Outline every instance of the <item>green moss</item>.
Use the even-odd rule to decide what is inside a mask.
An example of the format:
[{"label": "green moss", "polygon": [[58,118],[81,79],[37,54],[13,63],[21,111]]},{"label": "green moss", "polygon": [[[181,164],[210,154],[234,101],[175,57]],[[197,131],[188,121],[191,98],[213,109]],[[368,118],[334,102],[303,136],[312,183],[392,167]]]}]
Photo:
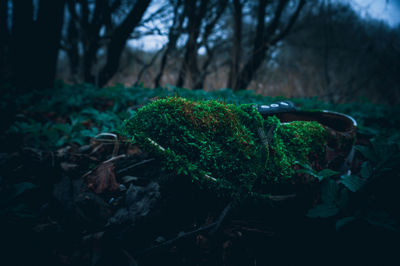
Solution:
[{"label": "green moss", "polygon": [[294,166],[296,162],[309,163],[316,158],[323,158],[326,141],[326,133],[324,128],[316,122],[293,122],[289,124],[283,124],[274,116],[264,120],[255,108],[249,104],[236,106],[215,101],[192,101],[177,97],[171,97],[155,101],[143,107],[130,119],[126,121],[125,131],[147,151],[160,158],[164,163],[164,167],[170,170],[190,177],[204,187],[216,189],[221,193],[230,196],[237,194],[250,193],[256,190],[255,185],[260,182],[264,184],[282,182],[291,182],[295,174]]},{"label": "green moss", "polygon": [[300,121],[296,121],[289,123],[281,124],[279,120],[274,116],[266,118],[266,127],[273,130],[273,135],[270,147],[270,159],[267,166],[268,170],[267,178],[276,182],[291,179],[295,174],[295,164],[313,164],[314,168],[318,168],[324,163],[325,157],[325,152],[328,135],[326,130],[322,125],[317,122]]}]

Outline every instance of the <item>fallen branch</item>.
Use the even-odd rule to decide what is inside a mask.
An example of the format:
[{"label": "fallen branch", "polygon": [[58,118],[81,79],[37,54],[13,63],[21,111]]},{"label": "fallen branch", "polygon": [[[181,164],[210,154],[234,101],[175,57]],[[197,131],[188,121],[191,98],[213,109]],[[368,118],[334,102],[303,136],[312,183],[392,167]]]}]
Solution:
[{"label": "fallen branch", "polygon": [[184,239],[189,237],[209,230],[216,226],[219,222],[216,222],[209,224],[192,231],[188,232],[185,233],[185,232],[172,239],[166,241],[160,244],[143,250],[136,253],[135,252],[135,256],[145,256],[164,248],[168,247],[177,242]]},{"label": "fallen branch", "polygon": [[230,211],[232,210],[233,206],[233,202],[230,202],[224,209],[221,213],[216,223],[216,226],[210,231],[210,235],[214,235],[218,232],[221,227],[221,226],[226,219],[227,216]]},{"label": "fallen branch", "polygon": [[130,170],[138,166],[140,166],[146,164],[155,160],[154,158],[150,158],[152,159],[147,159],[142,161],[129,166],[124,168],[117,171],[117,174],[121,174]]}]

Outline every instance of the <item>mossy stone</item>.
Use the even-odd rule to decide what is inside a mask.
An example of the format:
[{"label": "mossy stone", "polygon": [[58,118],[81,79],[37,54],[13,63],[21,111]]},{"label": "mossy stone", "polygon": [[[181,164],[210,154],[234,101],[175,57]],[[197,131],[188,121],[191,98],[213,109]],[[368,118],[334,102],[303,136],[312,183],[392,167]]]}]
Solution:
[{"label": "mossy stone", "polygon": [[187,176],[204,187],[210,189],[216,189],[221,195],[230,196],[251,194],[258,190],[255,184],[293,183],[296,177],[295,166],[298,162],[313,165],[315,160],[322,164],[326,147],[327,135],[325,128],[316,122],[297,121],[283,124],[274,115],[264,120],[257,110],[250,104],[236,105],[219,102],[214,100],[202,101],[193,101],[178,97],[170,97],[157,100],[139,109],[131,119],[127,120],[125,125],[126,133],[145,150],[157,157],[162,161],[165,168],[178,174]]}]

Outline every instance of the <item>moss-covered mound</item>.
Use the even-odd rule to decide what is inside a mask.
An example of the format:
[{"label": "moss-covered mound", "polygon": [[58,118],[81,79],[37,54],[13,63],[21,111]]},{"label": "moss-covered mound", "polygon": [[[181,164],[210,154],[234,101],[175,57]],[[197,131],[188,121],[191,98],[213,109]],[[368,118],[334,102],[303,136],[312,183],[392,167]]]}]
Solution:
[{"label": "moss-covered mound", "polygon": [[223,103],[216,101],[192,101],[178,97],[171,97],[154,101],[138,110],[132,118],[126,121],[126,132],[133,140],[141,145],[143,149],[159,157],[167,169],[188,176],[203,185],[219,188],[228,193],[247,193],[259,191],[259,186],[276,183],[293,183],[296,179],[296,164],[307,164],[318,168],[324,161],[327,137],[326,129],[316,122],[307,122],[299,121],[283,124],[274,116],[264,119],[251,104],[236,105]]}]

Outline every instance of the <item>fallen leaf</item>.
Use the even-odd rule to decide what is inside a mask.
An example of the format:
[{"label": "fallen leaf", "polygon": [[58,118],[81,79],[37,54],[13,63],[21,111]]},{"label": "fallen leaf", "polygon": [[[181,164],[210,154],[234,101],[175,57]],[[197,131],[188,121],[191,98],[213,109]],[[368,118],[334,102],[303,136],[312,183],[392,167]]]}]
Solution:
[{"label": "fallen leaf", "polygon": [[87,179],[88,184],[88,188],[93,190],[96,193],[102,193],[105,191],[109,191],[113,192],[118,190],[120,185],[116,180],[114,169],[115,167],[113,163],[111,162],[105,162],[96,167],[88,176]]},{"label": "fallen leaf", "polygon": [[136,145],[129,145],[128,149],[127,150],[127,154],[132,156],[133,155],[138,155],[142,153],[141,149]]}]

